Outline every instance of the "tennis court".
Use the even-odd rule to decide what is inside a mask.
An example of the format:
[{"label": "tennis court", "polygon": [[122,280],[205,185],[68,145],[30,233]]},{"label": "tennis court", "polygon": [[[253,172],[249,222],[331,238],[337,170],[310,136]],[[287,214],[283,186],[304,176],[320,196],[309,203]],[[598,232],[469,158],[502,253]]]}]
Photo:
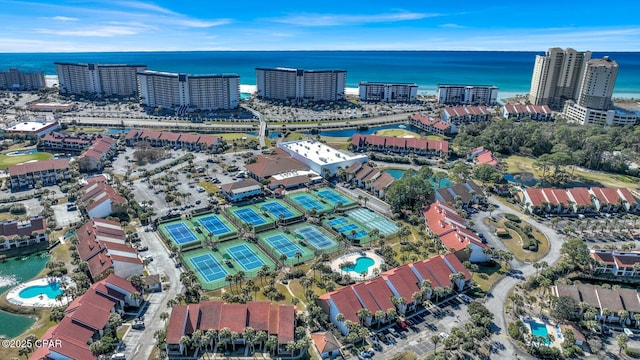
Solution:
[{"label": "tennis court", "polygon": [[243,221],[254,226],[266,224],[268,222],[264,218],[253,209],[249,207],[245,207],[247,208],[243,208],[232,210],[235,215]]},{"label": "tennis court", "polygon": [[301,206],[305,211],[309,211],[315,208],[317,212],[321,212],[327,209],[325,208],[327,207],[310,195],[306,194],[297,195],[291,196],[291,200],[295,202]]},{"label": "tennis court", "polygon": [[189,260],[195,269],[203,278],[207,282],[213,282],[217,280],[224,279],[228,273],[214,257],[210,254],[206,253],[206,254],[196,256],[189,259]]},{"label": "tennis court", "polygon": [[351,204],[355,202],[354,201],[342,195],[331,189],[322,189],[317,192],[318,196],[325,199],[334,206],[335,206],[339,203],[341,203],[343,207]]},{"label": "tennis court", "polygon": [[225,234],[232,232],[230,228],[220,220],[217,216],[213,215],[202,217],[196,220],[209,232],[217,236]]},{"label": "tennis court", "polygon": [[171,224],[165,226],[165,229],[169,234],[174,242],[178,245],[180,245],[198,240],[197,236],[187,227],[187,225],[182,222]]},{"label": "tennis court", "polygon": [[357,208],[359,209],[352,210],[347,213],[348,216],[354,219],[359,223],[363,225],[370,230],[375,229],[379,229],[380,233],[386,236],[392,235],[398,232],[399,228],[394,222],[378,214],[371,210],[363,208]]},{"label": "tennis court", "polygon": [[261,204],[261,209],[270,213],[277,219],[281,219],[280,218],[282,214],[282,219],[288,219],[292,218],[296,216],[293,212],[283,205],[276,201],[266,202],[268,203]]},{"label": "tennis court", "polygon": [[326,235],[313,226],[308,226],[295,230],[296,234],[300,236],[316,249],[321,250],[333,247],[337,245],[337,243]]},{"label": "tennis court", "polygon": [[231,247],[226,250],[246,271],[254,270],[259,268],[266,263],[252,250],[245,244],[235,246]]},{"label": "tennis court", "polygon": [[281,254],[285,254],[289,259],[295,258],[296,253],[300,253],[302,255],[306,252],[299,247],[285,236],[284,234],[279,234],[265,238],[265,241],[272,247]]},{"label": "tennis court", "polygon": [[344,224],[348,222],[348,219],[343,217],[338,217],[340,218],[335,218],[328,221],[327,222],[328,225],[332,227],[336,227],[338,225]]},{"label": "tennis court", "polygon": [[368,231],[361,225],[357,222],[346,217],[343,216],[339,216],[329,220],[326,220],[326,224],[333,228],[337,231],[345,235],[350,239],[359,240],[358,242],[367,242],[371,240],[368,237]]}]

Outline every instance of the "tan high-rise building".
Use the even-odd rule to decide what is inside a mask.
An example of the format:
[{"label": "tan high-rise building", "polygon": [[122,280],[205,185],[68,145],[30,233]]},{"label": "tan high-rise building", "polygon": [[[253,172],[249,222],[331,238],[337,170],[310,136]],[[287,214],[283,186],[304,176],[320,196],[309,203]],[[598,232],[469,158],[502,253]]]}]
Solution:
[{"label": "tan high-rise building", "polygon": [[146,69],[146,65],[99,64],[55,63],[61,93],[66,94],[86,94],[84,93],[112,96],[129,96],[136,95],[138,90],[137,77],[137,73]]},{"label": "tan high-rise building", "polygon": [[566,100],[575,100],[578,96],[578,90],[580,89],[581,81],[585,66],[591,57],[591,51],[579,52],[570,48],[564,50],[560,48],[550,48],[544,56],[537,55],[536,57],[529,96],[530,101],[535,105],[547,105],[554,109],[561,109]]},{"label": "tan high-rise building", "polygon": [[38,72],[29,73],[20,71],[16,68],[12,68],[7,71],[0,71],[0,89],[5,90],[38,90],[46,87],[44,73]]},{"label": "tan high-rise building", "polygon": [[278,100],[309,101],[334,101],[344,99],[345,86],[346,82],[346,70],[308,70],[285,68],[256,68],[257,95],[262,98]]},{"label": "tan high-rise building", "polygon": [[577,104],[584,107],[597,110],[608,110],[611,105],[611,99],[618,71],[618,63],[606,57],[602,59],[593,59],[588,62],[585,68],[578,96]]}]

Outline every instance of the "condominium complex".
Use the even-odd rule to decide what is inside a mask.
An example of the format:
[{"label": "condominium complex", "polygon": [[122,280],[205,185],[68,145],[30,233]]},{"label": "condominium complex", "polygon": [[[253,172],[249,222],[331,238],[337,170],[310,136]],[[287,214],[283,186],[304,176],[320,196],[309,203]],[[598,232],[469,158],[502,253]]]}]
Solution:
[{"label": "condominium complex", "polygon": [[359,97],[361,101],[382,102],[408,102],[415,101],[417,97],[418,86],[414,83],[391,83],[369,82],[359,82]]},{"label": "condominium complex", "polygon": [[46,87],[44,73],[40,72],[29,73],[20,71],[16,68],[12,68],[7,71],[0,71],[0,90],[38,90]]},{"label": "condominium complex", "polygon": [[468,105],[472,104],[485,105],[496,105],[499,88],[491,85],[464,85],[438,84],[437,89],[437,94],[438,102],[442,104],[453,105]]},{"label": "condominium complex", "polygon": [[146,65],[103,64],[88,64],[62,63],[56,62],[55,64],[59,82],[60,92],[64,94],[88,94],[123,96],[135,96],[138,92],[137,73],[146,69]]},{"label": "condominium complex", "polygon": [[346,80],[346,70],[308,70],[285,68],[257,68],[256,73],[257,95],[262,98],[277,100],[310,101],[334,101],[344,99]]},{"label": "condominium complex", "polygon": [[138,73],[139,93],[143,103],[148,106],[155,107],[160,106],[173,109],[183,107],[204,110],[227,109],[238,108],[240,99],[240,77],[234,74],[226,75],[192,75],[151,71],[146,70]]},{"label": "condominium complex", "polygon": [[566,100],[574,100],[577,98],[586,64],[591,59],[591,51],[579,52],[573,49],[569,48],[565,50],[558,48],[550,48],[544,56],[536,56],[529,97],[532,104],[537,105],[547,105],[553,109],[557,110],[562,109]]}]

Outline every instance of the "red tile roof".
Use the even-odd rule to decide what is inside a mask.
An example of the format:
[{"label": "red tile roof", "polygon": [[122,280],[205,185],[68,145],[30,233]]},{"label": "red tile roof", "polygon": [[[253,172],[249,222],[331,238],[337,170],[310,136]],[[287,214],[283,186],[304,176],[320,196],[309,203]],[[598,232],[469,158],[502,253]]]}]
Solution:
[{"label": "red tile roof", "polygon": [[601,262],[605,264],[611,265],[615,264],[614,257],[612,253],[610,252],[593,252],[595,253],[591,253],[591,255],[596,261]]},{"label": "red tile roof", "polygon": [[287,344],[294,340],[294,326],[290,326],[295,323],[295,306],[291,305],[277,305],[273,304],[272,307],[277,307],[279,310],[278,319],[271,319],[271,321],[276,322],[278,327],[278,344]]},{"label": "red tile roof", "polygon": [[87,326],[97,331],[103,329],[108,322],[109,317],[111,313],[110,311],[94,305],[86,302],[70,315],[73,320]]},{"label": "red tile roof", "polygon": [[172,308],[170,317],[168,321],[169,326],[167,326],[166,335],[166,342],[169,344],[179,344],[181,338],[184,334],[183,329],[185,321],[187,314],[187,305],[177,305]]},{"label": "red tile roof", "polygon": [[420,287],[418,285],[418,279],[415,275],[411,270],[408,264],[406,264],[399,267],[389,270],[384,276],[392,283],[394,287],[397,291],[400,296],[406,299],[408,303],[413,302],[413,293],[420,291]]},{"label": "red tile roof", "polygon": [[592,205],[592,201],[591,196],[587,188],[579,187],[581,188],[572,188],[568,190],[570,194],[573,198],[575,201],[576,205],[581,206],[590,206]]},{"label": "red tile roof", "polygon": [[245,169],[259,178],[266,178],[278,174],[298,170],[307,170],[310,168],[299,161],[294,159],[287,154],[285,156],[278,152],[276,155],[258,155],[255,163],[245,165]]},{"label": "red tile roof", "polygon": [[18,165],[9,166],[8,170],[11,176],[15,176],[38,172],[53,170],[64,170],[69,168],[69,161],[66,159],[52,159],[50,160],[46,160],[26,163]]},{"label": "red tile roof", "polygon": [[108,287],[111,285],[128,292],[131,293],[136,293],[138,292],[135,288],[131,283],[131,282],[118,276],[114,274],[110,274],[107,278],[101,281],[103,283]]},{"label": "red tile roof", "polygon": [[435,150],[444,152],[448,152],[449,148],[448,142],[443,140],[434,140],[410,138],[400,138],[389,136],[365,135],[355,134],[352,138],[352,145],[356,147],[366,146],[368,144],[374,146],[395,149],[420,150],[424,151],[431,150]]},{"label": "red tile roof", "polygon": [[465,276],[465,280],[471,280],[472,276],[470,272],[468,270],[461,262],[455,254],[448,253],[450,254],[442,255],[440,256],[444,256],[444,260],[454,268],[456,274],[457,273],[463,273]]},{"label": "red tile roof", "polygon": [[247,303],[248,319],[248,325],[257,331],[268,331],[269,327],[269,314],[270,308],[272,304],[266,301],[256,301]]},{"label": "red tile roof", "polygon": [[419,113],[421,114],[414,114],[411,119],[418,122],[427,127],[433,127],[443,131],[445,131],[451,128],[451,124],[446,122],[441,119],[434,118],[425,114]]},{"label": "red tile roof", "polygon": [[381,176],[376,179],[372,185],[373,188],[379,191],[385,189],[395,181],[395,178],[388,173],[387,172],[383,172]]}]

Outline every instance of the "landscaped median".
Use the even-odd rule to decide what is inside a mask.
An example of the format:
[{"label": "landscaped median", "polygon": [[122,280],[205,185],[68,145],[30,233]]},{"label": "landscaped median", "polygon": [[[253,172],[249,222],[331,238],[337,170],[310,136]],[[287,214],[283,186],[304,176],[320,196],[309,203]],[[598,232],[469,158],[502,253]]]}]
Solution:
[{"label": "landscaped median", "polygon": [[495,233],[507,247],[516,259],[525,262],[533,262],[537,261],[546,255],[549,250],[549,241],[545,235],[528,223],[524,223],[516,216],[512,214],[499,214],[501,219],[495,222],[485,218],[485,223],[495,229]]}]

